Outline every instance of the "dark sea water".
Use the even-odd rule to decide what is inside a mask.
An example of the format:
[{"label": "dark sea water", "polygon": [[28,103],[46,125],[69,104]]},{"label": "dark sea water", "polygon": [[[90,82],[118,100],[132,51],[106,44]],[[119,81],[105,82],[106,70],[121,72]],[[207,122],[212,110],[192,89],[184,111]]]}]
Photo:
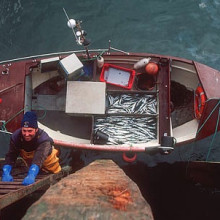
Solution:
[{"label": "dark sea water", "polygon": [[[220,0],[104,0],[0,0],[0,61],[15,58],[46,53],[66,51],[81,49],[75,42],[71,30],[66,26],[67,21],[62,8],[65,8],[70,18],[83,21],[83,26],[92,42],[89,48],[107,48],[110,39],[113,47],[126,51],[139,52],[145,52],[183,57],[203,63],[220,70]],[[172,219],[176,220],[191,219],[220,219],[220,191],[205,187],[185,179],[184,172],[180,167],[174,165],[162,164],[154,168],[148,168],[142,164],[137,164],[137,167],[127,166],[124,170],[139,186],[143,195],[150,204],[156,220]],[[35,195],[15,204],[3,213],[3,219],[20,219],[29,205],[34,201]]]},{"label": "dark sea water", "polygon": [[52,52],[73,50],[81,48],[75,44],[71,31],[66,24],[66,18],[62,8],[65,8],[70,18],[72,18],[83,21],[83,26],[92,42],[90,48],[107,48],[110,39],[113,47],[127,51],[136,51],[154,53],[165,54],[192,59],[211,66],[220,70],[220,46],[219,42],[220,30],[220,0],[214,0],[123,0],[68,0],[0,0],[0,60]]}]

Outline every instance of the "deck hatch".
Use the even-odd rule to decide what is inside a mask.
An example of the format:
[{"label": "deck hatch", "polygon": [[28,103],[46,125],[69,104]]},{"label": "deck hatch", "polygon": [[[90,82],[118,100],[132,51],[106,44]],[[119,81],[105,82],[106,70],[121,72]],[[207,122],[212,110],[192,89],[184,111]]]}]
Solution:
[{"label": "deck hatch", "polygon": [[67,113],[80,114],[105,114],[106,90],[106,84],[102,82],[98,82],[78,81],[68,81],[67,84],[66,106],[65,112]]}]

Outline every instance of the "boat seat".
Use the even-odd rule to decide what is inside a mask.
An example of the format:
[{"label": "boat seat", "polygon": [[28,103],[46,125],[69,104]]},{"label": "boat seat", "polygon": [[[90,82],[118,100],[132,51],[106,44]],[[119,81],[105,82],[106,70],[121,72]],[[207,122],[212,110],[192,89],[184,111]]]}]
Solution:
[{"label": "boat seat", "polygon": [[57,70],[59,61],[60,61],[59,57],[53,57],[51,58],[43,59],[40,61],[40,65],[41,73],[52,71],[53,71]]},{"label": "boat seat", "polygon": [[96,115],[105,114],[106,100],[106,83],[102,82],[79,81],[78,81],[69,81],[67,82],[67,86],[66,103],[65,112],[71,114],[94,114]]},{"label": "boat seat", "polygon": [[184,123],[184,124],[173,129],[173,135],[177,141],[177,143],[189,140],[190,139],[194,139],[196,137],[198,126],[198,120],[196,119],[194,119],[186,123]]},{"label": "boat seat", "polygon": [[171,99],[169,90],[170,88],[170,60],[164,60],[163,63],[163,65],[161,65],[160,70],[158,76],[159,88],[159,101],[160,99],[159,108],[159,131],[160,139],[164,136],[171,136],[172,131],[171,126],[170,107],[170,101]]}]

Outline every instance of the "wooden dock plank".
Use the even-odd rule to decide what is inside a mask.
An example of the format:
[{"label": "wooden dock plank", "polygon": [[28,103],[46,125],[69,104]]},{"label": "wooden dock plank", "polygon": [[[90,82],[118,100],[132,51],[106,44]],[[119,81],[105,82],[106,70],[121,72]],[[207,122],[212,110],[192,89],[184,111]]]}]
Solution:
[{"label": "wooden dock plank", "polygon": [[4,194],[0,196],[0,210],[17,201],[37,190],[49,184],[51,184],[58,179],[62,178],[62,177],[67,175],[71,171],[71,167],[66,167],[62,169],[62,171],[56,174],[52,174],[42,175],[40,179],[38,178],[37,178],[35,183],[27,186],[23,186],[22,184],[23,178],[16,178],[15,176],[14,181],[16,182],[0,182],[0,194]]}]

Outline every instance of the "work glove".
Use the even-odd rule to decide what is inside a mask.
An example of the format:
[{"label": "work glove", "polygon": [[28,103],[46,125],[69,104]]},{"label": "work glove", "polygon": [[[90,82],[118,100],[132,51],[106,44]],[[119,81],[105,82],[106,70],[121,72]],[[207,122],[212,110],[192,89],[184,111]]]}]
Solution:
[{"label": "work glove", "polygon": [[34,183],[35,181],[35,179],[39,172],[39,168],[40,169],[38,165],[34,164],[33,163],[29,169],[28,174],[24,179],[22,183],[24,185],[29,185]]},{"label": "work glove", "polygon": [[11,165],[4,165],[3,168],[2,181],[5,182],[12,182],[13,180],[13,178],[10,174],[12,167]]}]

